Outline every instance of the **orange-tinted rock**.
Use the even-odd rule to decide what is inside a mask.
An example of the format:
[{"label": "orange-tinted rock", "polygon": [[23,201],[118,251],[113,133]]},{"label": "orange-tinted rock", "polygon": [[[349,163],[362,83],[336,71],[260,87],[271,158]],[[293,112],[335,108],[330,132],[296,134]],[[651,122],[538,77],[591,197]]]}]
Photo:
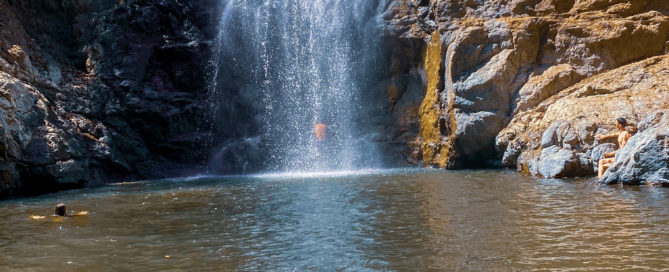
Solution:
[{"label": "orange-tinted rock", "polygon": [[[598,143],[593,136],[595,128],[597,132],[613,131],[616,117],[624,117],[634,124],[644,119],[647,115],[669,109],[669,55],[663,55],[621,67],[605,73],[588,78],[570,87],[542,102],[534,109],[518,113],[511,122],[498,136],[497,143],[499,150],[506,152],[513,152],[521,146],[517,162],[518,169],[525,169],[534,174],[538,173],[534,166],[541,160],[541,151],[548,146],[570,149],[587,155]],[[540,145],[541,135],[546,133],[550,127],[561,122],[569,125],[564,133],[577,135],[577,141],[569,143],[559,139]]]},{"label": "orange-tinted rock", "polygon": [[[550,121],[530,118],[539,113],[552,121],[563,120],[573,121],[560,145],[579,154],[584,154],[592,147],[593,127],[610,123],[611,117],[625,112],[611,108],[630,109],[647,102],[647,91],[639,91],[622,100],[597,95],[615,94],[619,90],[599,86],[596,81],[620,80],[626,78],[634,83],[628,89],[650,84],[660,84],[665,79],[647,71],[636,78],[622,75],[608,78],[603,73],[636,63],[642,67],[659,67],[652,64],[653,57],[666,54],[669,37],[669,2],[657,0],[574,0],[570,1],[536,0],[517,0],[513,1],[432,1],[424,7],[412,2],[405,2],[387,13],[397,36],[412,39],[423,39],[428,46],[435,29],[441,34],[443,73],[439,74],[441,85],[433,92],[433,79],[425,82],[426,93],[421,110],[430,109],[439,116],[429,115],[429,122],[421,122],[420,135],[431,139],[422,143],[423,164],[451,168],[479,166],[514,166],[517,160],[528,161],[541,156],[540,142],[543,130],[550,126]],[[587,110],[596,112],[606,105],[612,113],[590,118],[587,112],[579,111],[574,115],[555,111],[559,108],[574,109],[573,105],[553,99],[565,96],[569,91],[574,97],[585,98],[578,104],[593,106]],[[579,161],[587,160],[587,156],[577,155]],[[587,86],[578,84],[582,81],[594,83]],[[517,133],[520,141],[512,141]],[[582,88],[576,95],[575,86]],[[529,129],[539,126],[543,129]]]}]

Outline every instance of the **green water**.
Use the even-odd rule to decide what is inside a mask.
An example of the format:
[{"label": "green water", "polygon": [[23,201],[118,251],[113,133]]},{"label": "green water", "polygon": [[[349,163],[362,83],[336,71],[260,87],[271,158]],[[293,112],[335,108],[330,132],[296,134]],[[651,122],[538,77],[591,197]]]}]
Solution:
[{"label": "green water", "polygon": [[[461,171],[451,172],[411,169],[400,170],[204,178],[140,182],[64,192],[45,196],[0,202],[0,266],[5,271],[370,271],[525,271],[531,270],[588,271],[614,270],[669,271],[669,190],[662,188],[627,188],[600,186],[588,180],[540,180],[505,171]],[[61,201],[67,203],[70,211],[89,211],[88,216],[58,219],[49,216],[40,220],[31,219],[30,215],[50,215],[54,205]]]}]

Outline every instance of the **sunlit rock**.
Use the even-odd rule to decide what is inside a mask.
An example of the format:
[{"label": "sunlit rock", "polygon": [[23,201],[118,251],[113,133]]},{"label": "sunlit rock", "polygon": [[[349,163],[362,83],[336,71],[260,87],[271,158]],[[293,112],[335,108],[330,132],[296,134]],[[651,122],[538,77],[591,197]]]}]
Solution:
[{"label": "sunlit rock", "polygon": [[648,115],[639,127],[641,128],[638,134],[634,135],[625,146],[616,153],[615,161],[600,180],[601,183],[610,184],[625,184],[629,185],[646,184],[650,185],[655,184],[669,185],[669,111],[664,111]]}]

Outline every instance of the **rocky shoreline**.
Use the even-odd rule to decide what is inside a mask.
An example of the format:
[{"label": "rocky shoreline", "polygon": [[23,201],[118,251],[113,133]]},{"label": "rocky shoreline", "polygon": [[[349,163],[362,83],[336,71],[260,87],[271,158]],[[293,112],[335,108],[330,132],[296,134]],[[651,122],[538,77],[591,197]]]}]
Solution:
[{"label": "rocky shoreline", "polygon": [[[667,84],[667,47],[669,35],[669,4],[665,1],[546,1],[405,1],[395,6],[392,21],[393,29],[404,39],[423,41],[424,62],[418,66],[424,69],[426,92],[420,111],[420,133],[411,146],[413,155],[425,165],[451,169],[478,167],[506,167],[545,177],[564,177],[593,176],[598,158],[605,149],[615,149],[615,143],[599,144],[594,136],[612,129],[615,118],[622,117],[638,122],[668,109],[669,88]],[[609,174],[601,181],[607,183],[639,184],[641,177],[654,177],[647,182],[666,183],[666,170],[656,170],[662,163],[654,163],[652,171],[629,158],[625,164],[641,172],[650,171],[657,174]],[[656,143],[657,154],[666,154],[666,148]],[[667,124],[659,122],[657,130],[666,129]],[[642,131],[636,138],[648,138]],[[663,142],[661,134],[657,134],[657,142]]]},{"label": "rocky shoreline", "polygon": [[[363,101],[371,106],[360,112],[371,120],[367,128],[373,140],[383,146],[383,158],[391,165],[409,164],[450,169],[489,167],[506,167],[545,177],[592,176],[600,155],[617,147],[615,142],[598,142],[594,135],[612,130],[614,118],[624,117],[637,123],[639,131],[618,154],[615,163],[600,182],[608,184],[669,183],[668,156],[669,64],[669,2],[662,0],[534,0],[488,1],[391,0],[379,2],[383,44],[377,72],[372,72]],[[237,92],[216,97],[214,103],[227,103],[219,109],[212,109],[210,84],[215,65],[212,61],[217,34],[219,1],[209,0],[188,1],[0,0],[0,197],[19,194],[36,194],[134,179],[155,178],[183,175],[204,170],[213,157],[223,173],[262,168],[262,143],[252,122],[260,114],[252,103],[256,99]],[[212,126],[211,120],[224,120]]]}]

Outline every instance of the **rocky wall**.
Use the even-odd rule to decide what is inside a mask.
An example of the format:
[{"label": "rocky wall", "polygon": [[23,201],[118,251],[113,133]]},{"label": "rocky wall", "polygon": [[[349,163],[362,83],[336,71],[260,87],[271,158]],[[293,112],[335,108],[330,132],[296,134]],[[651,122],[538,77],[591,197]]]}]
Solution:
[{"label": "rocky wall", "polygon": [[[669,33],[669,2],[662,0],[391,0],[379,2],[380,17],[371,16],[363,27],[382,41],[376,53],[361,76],[365,91],[360,98],[364,105],[355,121],[366,139],[377,143],[387,165],[417,164],[444,168],[507,167],[546,177],[592,176],[600,155],[617,147],[614,142],[599,143],[593,136],[613,129],[613,118],[625,117],[636,123],[667,110],[667,60]],[[217,83],[223,91],[212,98],[211,81],[213,74],[212,50],[216,43],[219,0],[174,1],[28,0],[0,0],[0,195],[39,193],[132,179],[183,175],[209,167],[225,172],[244,172],[249,161],[257,161],[256,170],[261,169],[263,140],[257,138],[256,119],[262,117],[251,92],[229,76],[220,76]],[[661,162],[650,163],[654,170],[634,163],[639,149],[662,147],[660,128],[641,130],[628,151],[620,153],[625,162],[613,167],[602,182],[639,184],[645,178],[666,179]],[[220,71],[235,70],[234,65],[223,64]],[[616,168],[626,175],[612,175]]]},{"label": "rocky wall", "polygon": [[216,33],[215,27],[218,1],[123,1],[69,0],[57,1],[35,0],[22,1],[2,0],[0,4],[0,136],[0,196],[40,193],[138,178],[151,178],[184,174],[198,168],[207,157],[205,146],[209,137],[208,125],[201,121],[208,115],[206,107],[208,74],[210,69],[211,45]]},{"label": "rocky wall", "polygon": [[[415,140],[407,144],[423,165],[450,168],[493,167],[514,167],[539,175],[553,177],[588,176],[594,174],[593,148],[598,155],[605,148],[594,140],[595,134],[612,129],[615,117],[626,117],[634,122],[642,121],[646,114],[668,108],[661,102],[667,94],[664,71],[669,35],[669,2],[655,0],[631,1],[627,0],[605,1],[582,0],[568,1],[533,0],[465,1],[408,1],[397,1],[389,10],[389,24],[398,39],[423,41],[424,60],[413,64],[423,75],[424,100],[420,110],[420,132]],[[436,36],[440,38],[439,65],[435,65],[430,52]],[[435,72],[440,79],[432,79]]]}]

